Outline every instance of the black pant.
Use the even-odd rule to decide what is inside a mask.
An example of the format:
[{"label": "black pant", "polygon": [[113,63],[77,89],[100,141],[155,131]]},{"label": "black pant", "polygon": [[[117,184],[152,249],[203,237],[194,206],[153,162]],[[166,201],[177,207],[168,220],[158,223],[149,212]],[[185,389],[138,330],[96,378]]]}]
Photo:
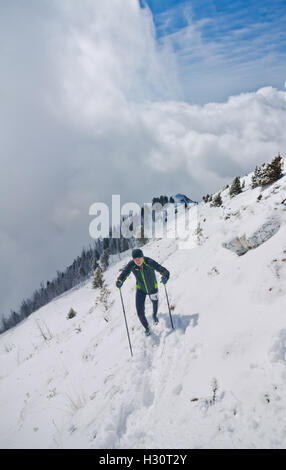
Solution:
[{"label": "black pant", "polygon": [[[136,296],[136,308],[139,319],[143,326],[146,328],[148,327],[148,323],[145,314],[145,303],[146,295],[149,295],[144,292],[137,289]],[[153,315],[157,315],[158,305],[158,300],[153,300],[151,299],[153,306]]]}]

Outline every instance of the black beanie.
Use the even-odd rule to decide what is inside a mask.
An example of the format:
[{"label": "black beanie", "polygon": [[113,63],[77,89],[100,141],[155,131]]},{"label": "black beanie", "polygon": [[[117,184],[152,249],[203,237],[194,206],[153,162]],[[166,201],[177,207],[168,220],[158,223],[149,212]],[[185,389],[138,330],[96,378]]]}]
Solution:
[{"label": "black beanie", "polygon": [[133,248],[132,255],[133,260],[134,258],[138,258],[143,257],[143,253],[142,250],[137,248],[137,249],[135,248],[134,250]]}]

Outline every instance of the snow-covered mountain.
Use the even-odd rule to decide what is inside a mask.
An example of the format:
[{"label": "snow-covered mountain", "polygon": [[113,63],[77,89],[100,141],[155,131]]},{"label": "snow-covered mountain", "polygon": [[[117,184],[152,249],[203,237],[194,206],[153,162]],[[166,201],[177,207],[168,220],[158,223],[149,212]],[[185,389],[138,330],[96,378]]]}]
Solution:
[{"label": "snow-covered mountain", "polygon": [[183,194],[179,193],[174,196],[173,197],[175,203],[183,203],[190,204],[195,202],[190,199],[190,198]]},{"label": "snow-covered mountain", "polygon": [[[115,282],[119,270],[130,258],[129,252],[104,273],[108,297],[99,299],[100,291],[92,289],[91,279],[59,297],[30,316],[22,323],[0,336],[0,448],[282,448],[286,447],[285,409],[286,403],[286,174],[280,180],[264,189],[250,189],[251,176],[244,178],[245,186],[242,193],[230,199],[227,189],[221,192],[223,203],[222,207],[211,207],[209,203],[201,203],[190,208],[189,213],[193,222],[184,246],[178,239],[166,238],[151,241],[143,247],[144,254],[155,259],[170,270],[171,276],[167,286],[175,327],[172,331],[164,290],[160,285],[159,326],[152,326],[153,336],[146,338],[135,312],[135,281],[130,275],[122,288],[134,357],[130,355],[120,297]],[[74,318],[66,319],[71,306],[78,313]],[[147,318],[151,317],[151,304],[148,298],[146,304]]]}]

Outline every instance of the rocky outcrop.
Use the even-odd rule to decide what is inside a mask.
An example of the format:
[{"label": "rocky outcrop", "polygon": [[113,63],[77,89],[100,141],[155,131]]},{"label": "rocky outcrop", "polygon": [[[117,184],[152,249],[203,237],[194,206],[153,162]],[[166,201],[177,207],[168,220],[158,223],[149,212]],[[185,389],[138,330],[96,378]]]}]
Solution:
[{"label": "rocky outcrop", "polygon": [[229,241],[230,242],[223,243],[223,247],[224,247],[233,251],[239,256],[243,255],[251,249],[256,248],[265,242],[278,232],[280,226],[280,222],[276,220],[269,220],[256,230],[252,235],[247,237],[246,235],[238,236]]}]

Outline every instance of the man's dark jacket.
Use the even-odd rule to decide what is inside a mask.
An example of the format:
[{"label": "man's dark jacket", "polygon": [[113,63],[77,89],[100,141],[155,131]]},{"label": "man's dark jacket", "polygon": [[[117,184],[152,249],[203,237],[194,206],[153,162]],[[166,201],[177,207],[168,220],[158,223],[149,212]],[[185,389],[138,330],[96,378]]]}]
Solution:
[{"label": "man's dark jacket", "polygon": [[149,257],[143,257],[143,262],[141,266],[137,266],[135,262],[131,260],[122,271],[117,279],[124,282],[132,271],[136,278],[136,287],[142,291],[148,294],[152,294],[158,292],[158,286],[154,269],[168,278],[170,274],[168,270]]}]

